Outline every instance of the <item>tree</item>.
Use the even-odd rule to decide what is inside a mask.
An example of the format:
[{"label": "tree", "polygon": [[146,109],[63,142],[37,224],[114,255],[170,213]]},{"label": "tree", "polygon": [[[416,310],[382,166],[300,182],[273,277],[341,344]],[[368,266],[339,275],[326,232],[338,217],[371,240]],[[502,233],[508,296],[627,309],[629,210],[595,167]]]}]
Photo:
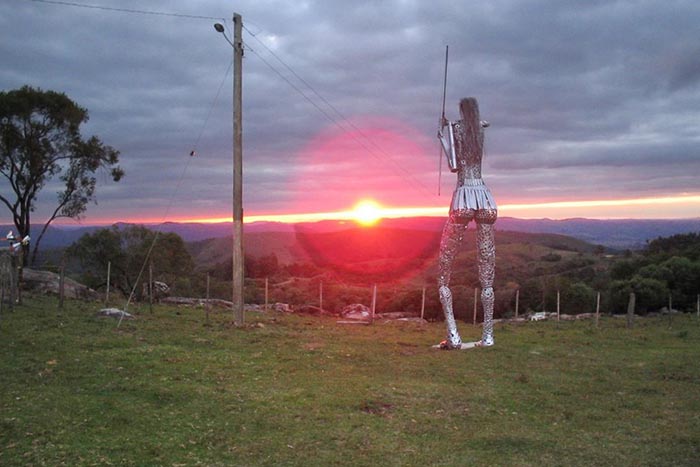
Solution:
[{"label": "tree", "polygon": [[[104,285],[107,263],[111,262],[112,277],[111,282],[114,286],[128,296],[134,288],[139,274],[143,269],[149,250],[151,250],[149,260],[153,265],[156,275],[154,279],[163,281],[171,285],[194,270],[194,263],[181,237],[174,233],[159,233],[155,245],[153,241],[157,233],[141,226],[130,226],[123,228],[114,227],[107,229],[101,229],[91,234],[85,234],[68,249],[68,255],[79,260],[82,269],[83,281],[89,286],[96,288]],[[149,281],[142,276],[141,281]],[[137,297],[141,296],[138,289]]]},{"label": "tree", "polygon": [[[0,192],[0,200],[10,211],[20,239],[31,233],[31,213],[35,210],[39,192],[56,176],[63,185],[57,195],[57,204],[33,244],[32,262],[34,262],[42,238],[50,223],[57,218],[79,218],[86,210],[87,205],[94,197],[96,182],[95,173],[100,169],[107,170],[114,181],[119,181],[125,172],[118,166],[119,152],[101,141],[95,135],[84,140],[79,127],[88,120],[88,112],[62,93],[25,86],[19,89],[0,93],[0,174],[9,181],[10,190]],[[25,246],[25,264],[29,256]]]},{"label": "tree", "polygon": [[669,290],[664,282],[656,279],[636,275],[628,280],[616,280],[611,282],[610,289],[612,305],[615,310],[622,310],[626,309],[629,293],[634,292],[636,296],[636,303],[637,309],[643,312],[658,310],[666,304]]},{"label": "tree", "polygon": [[590,312],[593,310],[595,303],[596,292],[588,285],[583,282],[575,282],[562,290],[561,300],[566,304],[566,309],[574,313],[585,313]]},{"label": "tree", "polygon": [[700,233],[688,233],[686,234],[679,234],[664,238],[660,237],[650,242],[647,247],[645,253],[646,255],[655,257],[660,260],[666,259],[675,256],[681,256],[689,258],[693,260],[700,260]]}]

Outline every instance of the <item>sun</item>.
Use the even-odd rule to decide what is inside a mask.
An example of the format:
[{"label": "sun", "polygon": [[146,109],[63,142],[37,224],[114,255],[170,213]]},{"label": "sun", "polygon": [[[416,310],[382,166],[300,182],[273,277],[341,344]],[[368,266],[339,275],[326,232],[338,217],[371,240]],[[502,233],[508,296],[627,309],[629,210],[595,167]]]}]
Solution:
[{"label": "sun", "polygon": [[382,209],[379,204],[372,200],[361,200],[353,207],[352,214],[354,220],[362,225],[369,226],[375,224],[382,216]]}]

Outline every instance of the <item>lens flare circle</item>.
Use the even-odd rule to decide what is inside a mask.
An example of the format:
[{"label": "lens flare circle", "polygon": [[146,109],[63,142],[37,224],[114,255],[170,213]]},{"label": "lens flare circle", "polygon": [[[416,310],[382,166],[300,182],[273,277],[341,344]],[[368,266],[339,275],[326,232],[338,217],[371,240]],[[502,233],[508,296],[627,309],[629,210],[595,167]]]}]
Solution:
[{"label": "lens flare circle", "polygon": [[354,206],[352,211],[354,220],[361,225],[369,226],[374,224],[380,220],[382,216],[382,207],[376,202],[372,200],[366,199],[365,200],[361,200]]}]

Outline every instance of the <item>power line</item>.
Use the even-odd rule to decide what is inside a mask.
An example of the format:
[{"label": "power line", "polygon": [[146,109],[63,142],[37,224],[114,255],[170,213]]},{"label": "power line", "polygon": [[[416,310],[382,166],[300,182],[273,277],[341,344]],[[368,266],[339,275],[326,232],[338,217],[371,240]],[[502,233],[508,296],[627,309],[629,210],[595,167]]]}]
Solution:
[{"label": "power line", "polygon": [[163,16],[197,19],[219,20],[222,18],[216,17],[166,12],[147,10],[129,9],[125,8],[109,7],[98,5],[86,4],[82,3],[53,0],[27,0],[39,3],[50,4],[64,6],[68,6],[82,8],[135,14]]},{"label": "power line", "polygon": [[[174,202],[175,196],[180,189],[193,158],[197,157],[196,150],[216,104],[219,99],[221,91],[231,69],[233,65],[233,61],[231,61],[221,81],[199,133],[192,148],[193,148],[174,188],[170,197],[161,222],[155,229],[155,234],[144,259],[144,261],[123,310],[127,311],[142,275],[154,249],[161,232],[161,228],[167,219]],[[121,324],[122,319],[120,318],[118,326]]]},{"label": "power line", "polygon": [[[332,123],[339,125],[337,121],[330,115],[308,96],[308,95],[285,76],[276,68],[253,49],[253,48],[246,44],[243,45],[254,54],[266,65],[288,84],[291,87],[301,95],[306,100],[327,118]],[[340,126],[343,130],[342,126]]]},{"label": "power line", "polygon": [[[263,47],[295,77],[308,88],[311,92],[337,115],[339,116],[343,123],[352,129],[384,156],[384,158],[395,166],[401,171],[428,195],[433,196],[433,194],[421,181],[417,179],[404,167],[397,162],[380,146],[345,116],[334,106],[327,100],[312,86],[297,73],[283,60],[273,51],[261,41],[244,24],[243,29],[250,35]],[[245,46],[266,64],[271,69],[294,89],[299,93],[328,119],[342,130],[346,130],[341,123],[322,108],[278,70],[247,44]],[[366,150],[376,158],[381,160],[372,148],[367,147],[358,137],[351,133],[351,137]]]},{"label": "power line", "polygon": [[[352,122],[348,119],[334,106],[273,51],[257,38],[253,32],[243,24],[243,29],[263,47],[297,79],[336,115],[341,118],[340,122],[320,106],[288,78],[246,43],[245,46],[273,71],[331,122],[342,130],[346,130],[343,123],[353,130],[374,149],[369,147],[355,135],[351,133],[351,137],[363,148],[379,160],[387,160],[402,172],[427,194],[434,196],[426,185],[416,178],[407,169],[397,162],[379,145]],[[151,10],[145,10],[113,7],[57,0],[27,0],[37,3],[65,6],[123,13],[196,19],[217,20],[222,20],[227,23],[225,19],[218,17],[167,12]],[[382,154],[385,158],[382,159],[376,154],[375,150]],[[204,128],[202,129],[196,143],[198,143]],[[210,116],[212,108],[209,112]]]},{"label": "power line", "polygon": [[210,106],[207,116],[204,121],[194,144],[191,155],[194,155],[198,146],[204,131],[211,117],[214,108],[223,87],[233,66],[233,59],[229,64],[229,65],[222,79],[218,89],[215,97]]}]

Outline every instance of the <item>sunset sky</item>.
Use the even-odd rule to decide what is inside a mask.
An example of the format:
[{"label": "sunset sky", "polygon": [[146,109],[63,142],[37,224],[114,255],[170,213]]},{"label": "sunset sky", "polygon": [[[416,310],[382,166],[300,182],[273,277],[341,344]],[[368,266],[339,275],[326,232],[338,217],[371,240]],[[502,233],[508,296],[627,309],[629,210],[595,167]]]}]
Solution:
[{"label": "sunset sky", "polygon": [[[486,131],[483,174],[499,205],[500,215],[518,217],[679,218],[700,217],[700,1],[518,1],[458,2],[451,0],[186,1],[86,0],[68,1],[0,0],[0,90],[11,90],[26,85],[64,92],[91,113],[83,131],[118,149],[126,176],[119,184],[100,173],[96,198],[82,222],[212,220],[230,219],[232,183],[232,49],[212,24],[224,22],[230,38],[233,9],[243,16],[245,53],[243,81],[244,207],[246,219],[294,221],[351,216],[359,200],[374,200],[386,216],[445,215],[455,180],[443,164],[440,191],[436,132],[441,106],[445,44],[450,51],[446,117],[456,120],[458,99],[472,95],[479,100],[482,116],[492,124]],[[34,219],[41,219],[53,208],[57,185],[43,189]],[[0,223],[11,222],[9,211],[0,209]],[[6,181],[2,180],[0,192],[9,193]]]}]

